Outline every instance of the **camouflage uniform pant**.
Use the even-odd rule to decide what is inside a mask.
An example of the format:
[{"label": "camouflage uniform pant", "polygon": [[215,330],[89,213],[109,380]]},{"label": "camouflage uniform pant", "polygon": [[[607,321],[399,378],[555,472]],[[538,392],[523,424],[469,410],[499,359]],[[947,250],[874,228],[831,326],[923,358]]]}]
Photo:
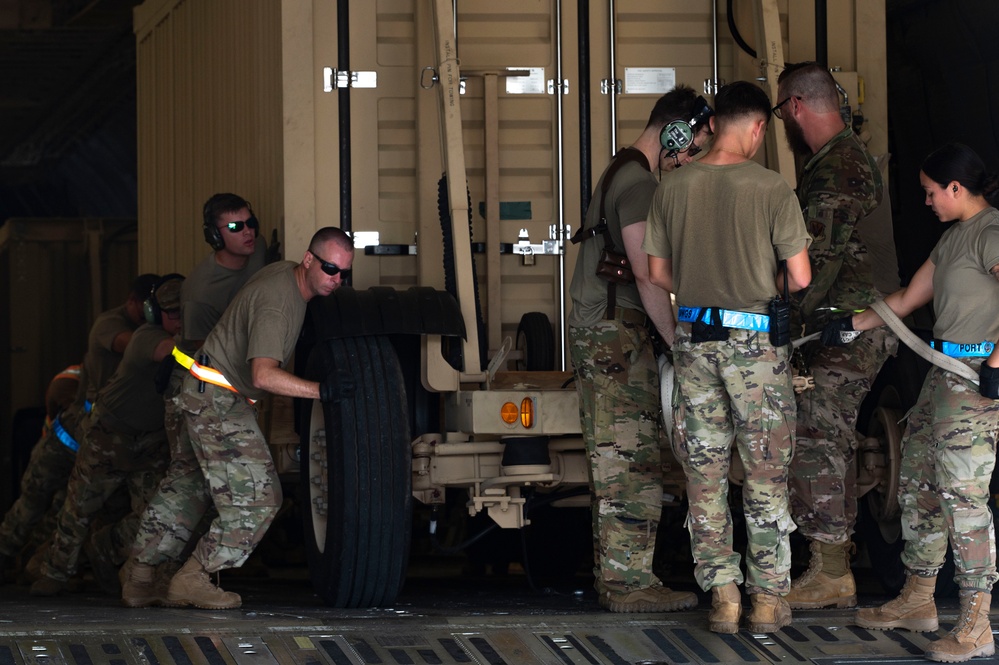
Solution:
[{"label": "camouflage uniform pant", "polygon": [[598,587],[616,587],[622,590],[647,588],[658,581],[652,572],[653,553],[662,503],[662,445],[658,423],[661,408],[658,387],[658,368],[647,329],[640,325],[618,320],[605,320],[590,328],[570,327],[570,351],[575,371],[583,437],[590,460],[591,486],[595,496],[593,515],[596,563],[594,572]]},{"label": "camouflage uniform pant", "polygon": [[789,471],[789,485],[791,514],[800,532],[809,539],[830,543],[844,543],[850,539],[857,516],[855,461],[857,446],[855,430],[858,411],[881,367],[897,346],[897,338],[884,326],[866,332],[846,347],[825,347],[813,342],[802,349],[816,386],[797,395],[797,431],[794,454]]},{"label": "camouflage uniform pant", "polygon": [[[949,541],[953,548],[956,570],[955,580],[960,588],[989,591],[997,580],[995,535],[992,514],[988,504],[990,482],[996,459],[996,439],[999,432],[999,401],[982,397],[974,384],[938,367],[932,367],[910,414],[902,444],[899,499],[902,510],[902,534],[905,541],[902,559],[907,569],[924,576],[935,575],[943,565]],[[981,359],[961,360],[977,372]]]},{"label": "camouflage uniform pant", "polygon": [[[11,556],[16,554],[27,541],[32,529],[40,522],[49,510],[55,497],[64,492],[76,459],[76,453],[62,442],[53,431],[49,430],[33,447],[27,467],[21,479],[19,496],[5,516],[0,527],[0,554]],[[59,421],[72,437],[78,434],[81,408],[73,406],[59,415]]]},{"label": "camouflage uniform pant", "polygon": [[198,380],[188,374],[175,404],[183,414],[184,424],[172,449],[168,473],[143,516],[133,554],[140,562],[155,565],[178,558],[208,507],[213,502],[219,513],[195,548],[193,555],[209,572],[241,566],[262,538],[281,505],[282,493],[278,476],[268,447],[258,426],[254,410],[243,397],[226,389],[207,384],[203,394],[198,391]]},{"label": "camouflage uniform pant", "polygon": [[[185,429],[184,412],[180,405],[180,394],[183,382],[188,372],[182,368],[174,371],[165,399],[164,419],[170,459],[169,466],[157,492],[146,507],[132,549],[132,555],[142,562],[157,565],[166,561],[180,561],[192,536],[197,532],[196,527],[212,502],[206,490],[204,478]],[[190,515],[198,515],[194,524],[190,524]]]},{"label": "camouflage uniform pant", "polygon": [[132,512],[116,524],[112,538],[116,543],[130,543],[134,538],[138,523],[138,518],[162,477],[168,461],[163,430],[144,433],[125,433],[110,428],[100,418],[101,409],[98,404],[83,424],[83,434],[76,460],[67,488],[67,498],[60,513],[52,544],[42,565],[42,573],[51,578],[65,581],[76,572],[79,553],[86,538],[93,517],[102,509],[109,498],[123,485],[128,486],[132,504]]},{"label": "camouflage uniform pant", "polygon": [[786,594],[789,589],[790,550],[788,536],[795,528],[788,509],[787,470],[792,454],[795,407],[787,349],[772,347],[766,334],[732,329],[728,341],[691,343],[689,324],[680,323],[673,349],[679,396],[674,405],[674,416],[677,426],[673,442],[674,453],[685,469],[689,505],[688,524],[695,563],[695,578],[703,590],[743,580],[739,554],[733,549],[733,522],[728,500],[728,476],[734,442],[746,473],[742,499],[748,538],[746,560],[748,593]]}]

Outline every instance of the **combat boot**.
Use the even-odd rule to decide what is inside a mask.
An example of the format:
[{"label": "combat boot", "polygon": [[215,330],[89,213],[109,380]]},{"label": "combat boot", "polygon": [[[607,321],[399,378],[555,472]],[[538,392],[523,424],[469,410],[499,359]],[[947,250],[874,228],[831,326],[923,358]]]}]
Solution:
[{"label": "combat boot", "polygon": [[738,587],[734,582],[712,588],[712,608],[708,616],[709,630],[716,633],[733,634],[738,632],[742,612],[741,593]]},{"label": "combat boot", "polygon": [[773,633],[792,623],[792,612],[787,600],[782,596],[763,593],[751,594],[752,609],[748,618],[748,629],[754,633]]},{"label": "combat boot", "polygon": [[698,599],[694,593],[675,591],[661,585],[657,584],[651,587],[629,591],[625,590],[615,591],[600,584],[599,605],[610,612],[622,613],[672,612],[695,607]]},{"label": "combat boot", "polygon": [[989,618],[991,602],[991,593],[967,590],[962,591],[960,597],[961,613],[956,625],[946,636],[929,644],[924,654],[927,659],[943,662],[963,662],[975,657],[993,655],[996,651]]},{"label": "combat boot", "polygon": [[29,585],[38,580],[42,577],[41,567],[51,544],[51,538],[38,548],[26,562],[22,571],[18,578],[18,584],[25,584]]},{"label": "combat boot", "polygon": [[936,576],[926,577],[909,574],[900,595],[894,599],[876,608],[862,608],[856,613],[855,622],[860,627],[877,630],[886,630],[894,628],[903,628],[915,632],[930,632],[938,630],[938,620],[933,596],[935,588]]},{"label": "combat boot", "polygon": [[832,544],[812,540],[810,544],[811,557],[808,569],[798,578],[792,581],[790,591],[785,598],[792,609],[811,609],[832,606],[839,608],[855,607],[857,603],[856,586],[850,567],[850,557],[853,547],[851,542]]},{"label": "combat boot", "polygon": [[138,608],[164,605],[165,591],[164,585],[158,584],[155,576],[156,568],[152,565],[141,563],[134,559],[130,559],[122,568],[121,602],[125,607]]},{"label": "combat boot", "polygon": [[192,556],[173,577],[169,584],[166,600],[171,606],[181,607],[192,606],[204,609],[235,609],[241,607],[241,599],[238,594],[224,591],[213,583],[203,565]]},{"label": "combat boot", "polygon": [[31,586],[29,592],[31,596],[42,597],[48,597],[60,595],[66,588],[68,584],[64,581],[55,579],[42,574]]},{"label": "combat boot", "polygon": [[84,544],[83,549],[90,563],[93,575],[103,592],[112,596],[117,596],[123,592],[119,578],[119,567],[115,561],[115,547],[112,541],[110,525],[92,533]]}]

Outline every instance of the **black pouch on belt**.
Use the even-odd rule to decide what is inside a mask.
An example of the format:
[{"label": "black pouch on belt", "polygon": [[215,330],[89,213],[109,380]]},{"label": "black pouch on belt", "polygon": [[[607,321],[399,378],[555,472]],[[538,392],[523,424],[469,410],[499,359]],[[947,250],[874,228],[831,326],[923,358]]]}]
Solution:
[{"label": "black pouch on belt", "polygon": [[787,268],[786,261],[781,261],[780,264],[784,272],[783,295],[774,296],[768,303],[769,327],[769,335],[771,343],[776,347],[786,346],[791,340],[790,328],[791,308],[789,294]]},{"label": "black pouch on belt", "polygon": [[791,309],[789,301],[778,296],[774,296],[768,303],[768,312],[770,320],[769,325],[769,337],[772,344],[777,347],[785,346],[790,343],[791,339],[790,328]]},{"label": "black pouch on belt", "polygon": [[691,324],[691,343],[697,343],[715,341],[724,341],[729,339],[729,330],[722,325],[718,309],[714,307],[708,307],[706,314],[707,322],[704,321],[705,315],[698,316],[696,320]]}]

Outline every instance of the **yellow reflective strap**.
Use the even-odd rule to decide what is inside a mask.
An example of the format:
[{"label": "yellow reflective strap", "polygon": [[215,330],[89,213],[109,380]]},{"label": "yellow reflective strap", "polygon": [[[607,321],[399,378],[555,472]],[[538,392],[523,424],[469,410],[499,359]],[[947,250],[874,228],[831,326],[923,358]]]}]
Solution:
[{"label": "yellow reflective strap", "polygon": [[213,368],[200,365],[195,361],[190,368],[190,372],[199,380],[230,389],[235,390],[230,382],[217,370]]},{"label": "yellow reflective strap", "polygon": [[53,380],[64,379],[69,379],[78,380],[81,372],[80,365],[71,365],[63,370],[55,376]]},{"label": "yellow reflective strap", "polygon": [[172,354],[178,363],[186,369],[190,370],[195,361],[193,358],[187,355],[175,346],[172,352]]},{"label": "yellow reflective strap", "polygon": [[[203,366],[192,360],[191,361],[191,366],[188,368],[191,374],[201,381],[215,385],[229,390],[238,394],[238,390],[229,382],[223,374],[214,368]],[[244,397],[250,404],[255,404],[256,400]]]}]

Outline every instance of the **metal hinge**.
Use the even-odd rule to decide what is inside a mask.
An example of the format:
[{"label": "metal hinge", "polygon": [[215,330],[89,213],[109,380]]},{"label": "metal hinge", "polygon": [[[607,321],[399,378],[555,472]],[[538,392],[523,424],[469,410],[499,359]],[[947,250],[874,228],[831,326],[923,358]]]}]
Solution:
[{"label": "metal hinge", "polygon": [[[547,79],[547,93],[551,95],[555,94],[556,84],[555,79]],[[563,95],[569,94],[569,80],[564,78],[561,86]]]},{"label": "metal hinge", "polygon": [[373,71],[342,71],[327,67],[323,67],[324,92],[332,92],[334,88],[338,89],[345,88],[377,88],[377,72]]},{"label": "metal hinge", "polygon": [[[610,94],[612,82],[608,79],[602,79],[601,81],[600,88],[601,94],[605,95]],[[613,89],[616,94],[620,95],[622,92],[622,83],[621,79],[614,79],[613,84]]]}]

